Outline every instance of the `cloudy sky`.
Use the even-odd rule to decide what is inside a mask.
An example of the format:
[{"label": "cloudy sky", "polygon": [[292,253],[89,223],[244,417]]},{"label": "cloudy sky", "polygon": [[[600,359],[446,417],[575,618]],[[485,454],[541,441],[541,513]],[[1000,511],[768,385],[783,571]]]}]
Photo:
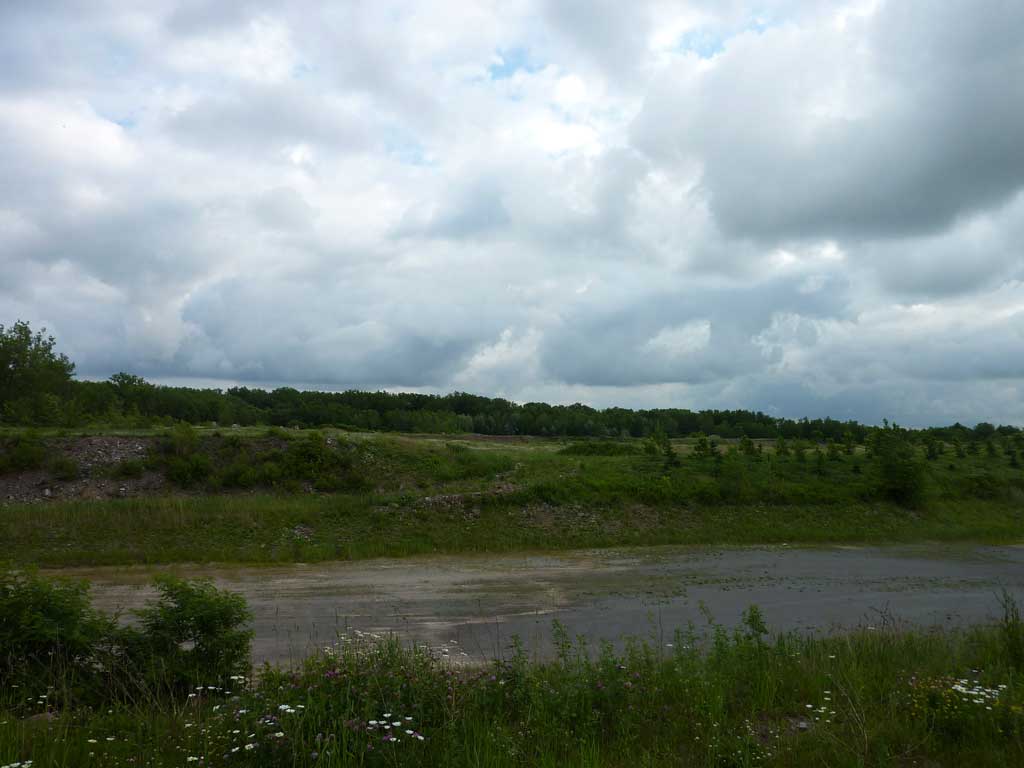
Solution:
[{"label": "cloudy sky", "polygon": [[312,3],[33,0],[0,5],[0,324],[22,318],[50,330],[88,379],[126,369],[160,382],[472,392],[528,400],[650,407],[746,407],[780,415],[895,420],[909,424],[1024,420],[1024,4],[1018,0],[689,0],[461,0]]}]

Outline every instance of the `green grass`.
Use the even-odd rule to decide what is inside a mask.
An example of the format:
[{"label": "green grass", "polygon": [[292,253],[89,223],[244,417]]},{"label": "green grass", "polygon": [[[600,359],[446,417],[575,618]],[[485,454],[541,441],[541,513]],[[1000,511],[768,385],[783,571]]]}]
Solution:
[{"label": "green grass", "polygon": [[338,494],[296,496],[205,496],[11,506],[0,515],[0,541],[4,541],[4,557],[17,562],[48,566],[103,565],[188,562],[301,562],[439,553],[469,553],[671,544],[730,545],[785,543],[796,544],[955,541],[1007,542],[1020,540],[1024,524],[1021,509],[998,502],[977,501],[933,504],[929,509],[911,512],[892,505],[863,503],[826,506],[591,507],[523,502],[517,497],[482,499],[477,507],[463,502],[411,503],[401,498]]},{"label": "green grass", "polygon": [[[911,510],[886,499],[878,463],[861,450],[829,459],[807,450],[803,460],[766,451],[749,455],[733,450],[716,457],[696,457],[693,441],[674,441],[675,456],[650,451],[641,441],[575,443],[538,439],[510,441],[413,436],[267,431],[245,437],[184,428],[156,439],[146,464],[178,483],[168,496],[5,505],[0,516],[1,558],[47,566],[188,562],[264,562],[313,561],[436,553],[496,552],[658,544],[861,543],[944,541],[1016,542],[1024,538],[1024,474],[1003,456],[947,454],[932,462],[918,450],[923,488]],[[122,478],[138,474],[142,466],[113,465],[93,470]],[[27,457],[57,467],[56,444],[46,443],[49,454]],[[11,446],[39,445],[9,438]]]},{"label": "green grass", "polygon": [[[837,768],[900,766],[968,766],[986,768],[1024,764],[1024,627],[1010,609],[1000,625],[945,632],[900,632],[887,625],[826,638],[795,634],[769,637],[755,609],[739,630],[679,631],[668,643],[656,638],[632,643],[622,652],[576,645],[555,626],[558,657],[546,663],[531,662],[521,653],[483,667],[456,667],[425,650],[403,647],[394,638],[343,637],[337,646],[308,660],[298,672],[266,668],[256,679],[198,690],[188,701],[146,702],[54,711],[43,694],[25,700],[14,689],[0,693],[0,766],[31,759],[34,768],[204,765],[324,768],[343,766],[567,766],[623,768],[665,766],[712,768],[828,765]],[[30,719],[48,711],[52,719]]]}]

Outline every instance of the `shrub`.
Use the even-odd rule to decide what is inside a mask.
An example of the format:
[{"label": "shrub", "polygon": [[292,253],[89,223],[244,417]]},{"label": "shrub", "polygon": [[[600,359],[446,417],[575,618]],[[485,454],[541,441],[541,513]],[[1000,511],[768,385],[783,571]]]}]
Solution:
[{"label": "shrub", "polygon": [[924,465],[918,460],[914,446],[908,442],[896,427],[887,427],[876,432],[874,438],[873,453],[875,458],[877,489],[879,495],[906,507],[919,507],[923,502],[926,490],[926,478]]},{"label": "shrub", "polygon": [[143,476],[145,464],[142,461],[134,459],[130,459],[119,462],[114,468],[112,473],[113,477],[122,479],[137,478]]},{"label": "shrub", "polygon": [[26,471],[40,468],[44,466],[47,456],[47,449],[36,433],[28,432],[16,436],[4,442],[0,451],[0,474]]},{"label": "shrub", "polygon": [[636,446],[624,443],[592,440],[594,441],[585,441],[575,442],[561,449],[559,453],[564,455],[585,456],[616,456],[635,455],[641,452]]},{"label": "shrub", "polygon": [[197,451],[199,439],[197,431],[188,423],[178,423],[165,436],[162,445],[164,452],[178,457],[186,457]]},{"label": "shrub", "polygon": [[252,617],[242,596],[217,589],[210,581],[187,581],[163,574],[155,579],[160,595],[156,604],[135,612],[141,622],[141,629],[130,641],[130,655],[154,685],[182,693],[198,685],[225,685],[232,675],[243,675],[249,671],[249,656],[252,633],[243,627]]},{"label": "shrub", "polygon": [[157,577],[158,601],[137,612],[140,628],[120,628],[115,618],[100,613],[90,606],[87,582],[57,581],[40,578],[36,573],[0,568],[0,689],[19,687],[19,697],[52,696],[51,705],[60,706],[186,693],[196,685],[225,684],[231,676],[248,673],[251,633],[243,627],[251,617],[242,596],[216,589],[209,581],[186,581],[167,576]]},{"label": "shrub", "polygon": [[987,471],[982,473],[971,473],[961,480],[964,495],[980,499],[996,499],[1004,492],[1004,485],[997,476]]},{"label": "shrub", "polygon": [[197,453],[187,456],[176,456],[167,463],[167,477],[173,482],[183,487],[191,487],[203,482],[210,476],[212,469],[210,458],[206,454]]},{"label": "shrub", "polygon": [[0,689],[18,684],[27,695],[49,688],[58,689],[63,700],[95,688],[103,686],[98,677],[110,656],[109,647],[116,634],[115,621],[93,610],[89,602],[87,581],[52,581],[41,578],[35,572],[1,569],[0,577]]},{"label": "shrub", "polygon": [[56,479],[63,481],[70,481],[76,479],[79,475],[79,463],[72,458],[63,456],[54,459],[50,466],[50,471]]},{"label": "shrub", "polygon": [[721,500],[731,503],[739,503],[750,496],[751,485],[746,462],[742,456],[733,452],[726,456],[722,463],[718,483]]}]

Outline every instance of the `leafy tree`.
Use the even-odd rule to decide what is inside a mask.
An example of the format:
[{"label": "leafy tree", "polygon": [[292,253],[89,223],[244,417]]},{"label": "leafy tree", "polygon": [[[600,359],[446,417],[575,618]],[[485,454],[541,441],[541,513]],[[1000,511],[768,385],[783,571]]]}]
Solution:
[{"label": "leafy tree", "polygon": [[918,459],[916,450],[902,429],[893,425],[875,431],[873,436],[874,454],[876,464],[878,488],[880,495],[906,507],[917,507],[923,503],[926,487],[926,476],[924,466]]},{"label": "leafy tree", "polygon": [[841,461],[841,455],[839,445],[830,439],[827,446],[827,456],[830,461]]},{"label": "leafy tree", "polygon": [[847,429],[843,434],[843,442],[844,450],[847,455],[853,455],[855,451],[855,438],[851,430]]},{"label": "leafy tree", "polygon": [[0,415],[11,422],[32,423],[51,423],[60,417],[59,400],[68,395],[75,365],[63,354],[55,353],[55,338],[45,335],[45,329],[33,333],[28,323],[20,320],[10,327],[0,326]]},{"label": "leafy tree", "polygon": [[712,453],[712,447],[706,435],[702,433],[697,433],[696,440],[693,451],[693,456],[700,458],[708,458]]},{"label": "leafy tree", "polygon": [[826,474],[825,454],[817,446],[815,449],[815,471],[817,475],[822,476]]}]

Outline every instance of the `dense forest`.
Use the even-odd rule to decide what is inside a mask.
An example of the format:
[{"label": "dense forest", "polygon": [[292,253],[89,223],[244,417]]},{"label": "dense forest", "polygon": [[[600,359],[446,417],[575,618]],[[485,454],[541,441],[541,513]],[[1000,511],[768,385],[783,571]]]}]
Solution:
[{"label": "dense forest", "polygon": [[[747,410],[628,409],[620,408],[595,409],[581,404],[562,406],[539,403],[518,404],[507,400],[458,392],[446,395],[356,391],[334,392],[304,391],[286,387],[269,391],[236,386],[227,390],[161,386],[122,372],[105,381],[82,381],[74,379],[74,362],[55,352],[55,340],[43,331],[33,332],[27,323],[19,322],[8,328],[0,325],[0,423],[11,426],[86,426],[145,427],[178,422],[311,427],[330,426],[355,429],[436,433],[594,437],[645,437],[656,434],[679,438],[700,433],[728,438],[778,438],[862,443],[871,428],[856,422],[828,419],[787,419]],[[1019,433],[1019,428],[981,423],[972,428],[957,424],[925,431],[944,441],[969,441]]]}]

